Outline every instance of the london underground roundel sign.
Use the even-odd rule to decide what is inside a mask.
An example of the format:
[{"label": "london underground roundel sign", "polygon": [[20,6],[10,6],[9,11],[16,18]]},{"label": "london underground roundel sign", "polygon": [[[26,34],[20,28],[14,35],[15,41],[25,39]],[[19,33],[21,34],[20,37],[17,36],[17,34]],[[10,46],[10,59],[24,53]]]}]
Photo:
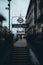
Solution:
[{"label": "london underground roundel sign", "polygon": [[21,17],[16,20],[20,23],[22,23],[24,21],[23,18],[21,18]]}]

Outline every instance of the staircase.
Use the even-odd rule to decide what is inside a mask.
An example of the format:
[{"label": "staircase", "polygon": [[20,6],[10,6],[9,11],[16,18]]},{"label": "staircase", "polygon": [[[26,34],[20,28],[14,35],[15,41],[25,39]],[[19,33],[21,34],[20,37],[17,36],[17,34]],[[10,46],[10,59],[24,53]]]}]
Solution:
[{"label": "staircase", "polygon": [[11,54],[11,60],[10,58],[11,62],[10,65],[31,65],[28,52],[27,47],[12,47]]}]

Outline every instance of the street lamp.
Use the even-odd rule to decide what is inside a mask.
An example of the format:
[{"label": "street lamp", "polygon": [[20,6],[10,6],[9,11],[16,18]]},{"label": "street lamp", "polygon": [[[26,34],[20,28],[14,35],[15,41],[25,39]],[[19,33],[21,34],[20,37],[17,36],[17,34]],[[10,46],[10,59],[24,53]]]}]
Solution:
[{"label": "street lamp", "polygon": [[9,31],[10,29],[10,4],[11,0],[8,0],[9,4],[8,2],[8,7],[4,9],[8,9],[9,11]]}]

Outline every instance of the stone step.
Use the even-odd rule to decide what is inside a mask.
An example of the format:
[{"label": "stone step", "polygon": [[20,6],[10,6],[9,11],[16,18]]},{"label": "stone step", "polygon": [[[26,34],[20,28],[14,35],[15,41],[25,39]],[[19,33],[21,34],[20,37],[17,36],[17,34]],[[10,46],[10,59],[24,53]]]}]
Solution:
[{"label": "stone step", "polygon": [[13,47],[11,51],[11,65],[30,65],[30,61],[28,56],[28,52],[27,47]]}]

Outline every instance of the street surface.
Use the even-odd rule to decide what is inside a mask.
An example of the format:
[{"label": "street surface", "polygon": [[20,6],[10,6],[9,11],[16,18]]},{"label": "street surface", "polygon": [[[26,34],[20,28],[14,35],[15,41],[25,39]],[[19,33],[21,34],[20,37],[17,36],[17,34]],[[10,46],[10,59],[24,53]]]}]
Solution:
[{"label": "street surface", "polygon": [[14,46],[17,47],[26,47],[27,45],[27,41],[24,39],[19,39],[15,44],[14,42]]},{"label": "street surface", "polygon": [[[37,64],[40,65],[40,64],[35,54],[32,50],[31,48],[27,48],[28,50],[27,54],[28,52],[29,54],[28,53],[30,60],[32,64],[37,65]],[[20,39],[15,43],[12,45],[16,48],[19,48],[22,50],[24,48],[28,47],[27,42],[24,38],[22,39]],[[16,50],[16,54],[19,54],[17,53],[20,52],[18,53],[23,54],[23,52],[21,53],[21,51],[19,52],[20,51],[17,52],[17,49]],[[29,60],[28,61],[29,63]]]}]

